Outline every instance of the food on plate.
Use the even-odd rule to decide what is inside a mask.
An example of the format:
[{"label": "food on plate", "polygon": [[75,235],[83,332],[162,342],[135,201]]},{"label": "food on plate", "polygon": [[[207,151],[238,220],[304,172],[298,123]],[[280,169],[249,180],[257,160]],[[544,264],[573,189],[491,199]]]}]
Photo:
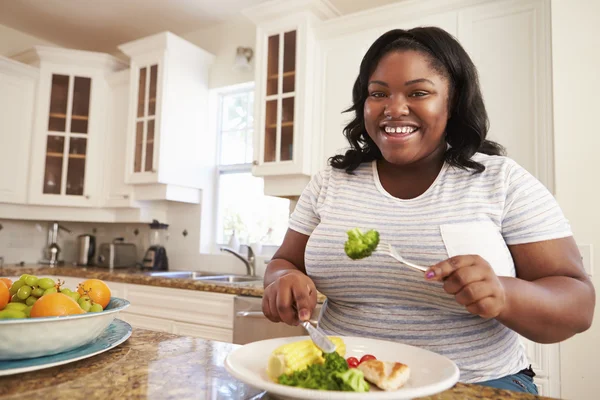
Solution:
[{"label": "food on plate", "polygon": [[53,293],[43,296],[33,304],[33,306],[30,311],[30,317],[40,317],[59,316],[79,314],[85,313],[85,311],[81,308],[77,302],[70,297],[62,293]]},{"label": "food on plate", "polygon": [[278,383],[285,385],[311,389],[337,391],[367,392],[370,388],[369,384],[364,380],[363,372],[357,369],[349,369],[345,359],[336,352],[324,354],[324,363],[314,363],[303,369],[294,372],[288,375],[284,374],[279,377]]},{"label": "food on plate", "polygon": [[0,310],[3,310],[5,307],[9,302],[11,298],[11,295],[9,289],[4,282],[5,281],[0,281]]},{"label": "food on plate", "polygon": [[403,386],[409,378],[410,374],[410,368],[406,365],[401,363],[395,362],[382,361],[374,359],[362,361],[356,368],[363,372],[365,379],[379,387],[379,388],[387,391],[396,390]]},{"label": "food on plate", "polygon": [[344,248],[346,254],[352,259],[357,260],[370,256],[376,248],[379,243],[379,235],[378,231],[372,229],[364,233],[358,228],[354,228],[348,231],[347,230],[348,239],[345,243]]},{"label": "food on plate", "polygon": [[[17,281],[13,282],[7,278],[0,278],[0,319],[13,319],[48,316],[60,316],[103,311],[110,301],[111,291],[103,281],[95,279],[89,279],[83,282],[78,287],[76,292],[64,286],[64,281],[56,280],[47,277],[39,278],[33,275],[23,274]],[[11,286],[6,285],[7,281]],[[7,300],[5,305],[3,300]],[[35,305],[41,302],[39,306]]]},{"label": "food on plate", "polygon": [[99,304],[103,309],[107,306],[110,301],[111,296],[111,292],[107,284],[101,280],[97,279],[88,279],[79,285],[77,290],[80,296],[88,295],[92,302]]},{"label": "food on plate", "polygon": [[[274,350],[269,358],[267,368],[267,373],[272,380],[276,381],[283,374],[290,374],[296,371],[306,368],[308,365],[316,363],[322,364],[324,360],[322,351],[310,340],[305,340],[283,345]],[[336,345],[336,351],[342,358],[345,354],[345,343],[338,337],[329,337],[332,342]]]},{"label": "food on plate", "polygon": [[359,360],[355,357],[350,357],[346,360],[349,368],[355,368],[358,366],[359,362]]}]

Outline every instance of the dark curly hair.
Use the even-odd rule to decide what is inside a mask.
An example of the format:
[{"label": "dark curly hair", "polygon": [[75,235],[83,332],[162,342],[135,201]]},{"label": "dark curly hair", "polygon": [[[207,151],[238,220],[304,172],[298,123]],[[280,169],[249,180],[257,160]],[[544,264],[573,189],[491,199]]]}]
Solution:
[{"label": "dark curly hair", "polygon": [[419,27],[408,30],[398,29],[389,31],[378,38],[371,46],[362,60],[359,73],[353,88],[353,105],[343,112],[354,112],[355,116],[344,129],[344,134],[352,147],[343,155],[339,153],[328,160],[334,168],[345,169],[349,174],[362,163],[383,158],[379,149],[367,133],[364,122],[364,105],[368,95],[368,81],[382,57],[389,52],[409,50],[417,51],[428,56],[431,67],[449,80],[449,119],[446,126],[446,141],[450,146],[445,154],[445,159],[449,164],[464,169],[471,169],[478,173],[483,172],[485,167],[470,158],[477,152],[493,155],[504,155],[504,149],[500,144],[485,139],[489,128],[489,122],[480,88],[476,67],[464,49],[453,36],[438,27]]}]

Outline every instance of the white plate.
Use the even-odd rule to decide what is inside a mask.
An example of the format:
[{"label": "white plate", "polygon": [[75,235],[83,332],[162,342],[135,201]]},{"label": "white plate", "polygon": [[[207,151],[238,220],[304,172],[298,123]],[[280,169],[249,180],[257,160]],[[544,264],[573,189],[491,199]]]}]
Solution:
[{"label": "white plate", "polygon": [[281,345],[301,340],[307,340],[307,335],[298,337],[279,338],[249,343],[231,352],[225,360],[225,367],[230,374],[237,379],[249,385],[266,391],[271,394],[286,398],[301,399],[322,399],[335,400],[342,399],[371,400],[394,399],[409,399],[436,394],[452,387],[459,380],[459,370],[455,363],[445,357],[430,351],[411,346],[398,343],[374,339],[355,337],[342,337],[346,345],[346,358],[353,356],[359,358],[365,354],[371,354],[383,361],[395,361],[408,365],[410,369],[410,377],[406,385],[396,391],[380,391],[371,384],[371,391],[367,393],[324,391],[292,387],[278,384],[270,380],[266,373],[267,360],[272,351]]}]

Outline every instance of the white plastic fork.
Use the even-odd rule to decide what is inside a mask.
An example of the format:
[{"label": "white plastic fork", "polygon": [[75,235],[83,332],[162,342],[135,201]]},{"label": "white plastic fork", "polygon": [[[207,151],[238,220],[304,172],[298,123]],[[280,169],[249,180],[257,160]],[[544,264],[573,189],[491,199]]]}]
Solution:
[{"label": "white plastic fork", "polygon": [[381,241],[377,247],[377,250],[381,251],[387,254],[401,263],[409,267],[425,272],[428,268],[409,262],[404,259],[400,255],[395,249],[394,247],[387,243],[381,243]]}]

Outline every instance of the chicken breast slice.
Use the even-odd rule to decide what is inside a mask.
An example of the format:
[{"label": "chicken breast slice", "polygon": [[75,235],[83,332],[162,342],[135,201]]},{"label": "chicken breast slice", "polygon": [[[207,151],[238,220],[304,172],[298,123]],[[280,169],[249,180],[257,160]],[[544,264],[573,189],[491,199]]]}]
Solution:
[{"label": "chicken breast slice", "polygon": [[359,364],[357,368],[362,371],[366,380],[376,385],[381,389],[388,391],[396,390],[400,388],[408,381],[410,374],[410,368],[406,365],[401,363],[376,360],[368,360]]}]

